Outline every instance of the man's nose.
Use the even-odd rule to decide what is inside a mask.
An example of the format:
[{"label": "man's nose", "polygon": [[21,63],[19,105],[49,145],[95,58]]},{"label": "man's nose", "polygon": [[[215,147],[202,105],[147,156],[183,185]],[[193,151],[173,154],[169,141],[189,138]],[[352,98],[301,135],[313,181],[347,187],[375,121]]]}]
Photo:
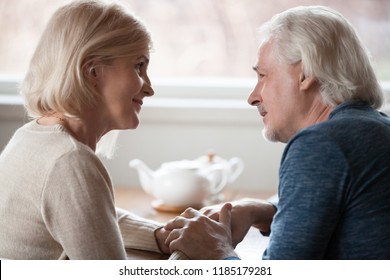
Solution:
[{"label": "man's nose", "polygon": [[258,85],[255,85],[257,86],[253,89],[248,98],[248,103],[253,106],[258,106],[263,101],[260,93],[258,87]]}]

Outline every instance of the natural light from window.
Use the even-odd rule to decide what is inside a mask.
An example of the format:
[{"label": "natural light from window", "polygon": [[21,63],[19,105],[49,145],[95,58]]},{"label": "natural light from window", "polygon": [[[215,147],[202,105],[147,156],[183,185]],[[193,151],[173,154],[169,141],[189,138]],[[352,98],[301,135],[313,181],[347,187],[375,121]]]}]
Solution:
[{"label": "natural light from window", "polygon": [[[206,79],[219,78],[219,80],[241,78],[256,79],[251,67],[255,61],[258,44],[257,37],[257,28],[274,14],[294,6],[303,5],[326,5],[336,9],[346,16],[356,28],[358,33],[370,51],[375,68],[381,81],[390,81],[390,1],[384,0],[230,0],[122,0],[137,16],[143,20],[151,32],[154,43],[154,50],[151,55],[150,74],[151,79],[168,79],[199,78]],[[10,1],[0,0],[0,30],[1,34],[0,47],[0,77],[23,77],[33,52],[44,26],[55,9],[70,1],[58,0],[16,0]]]}]

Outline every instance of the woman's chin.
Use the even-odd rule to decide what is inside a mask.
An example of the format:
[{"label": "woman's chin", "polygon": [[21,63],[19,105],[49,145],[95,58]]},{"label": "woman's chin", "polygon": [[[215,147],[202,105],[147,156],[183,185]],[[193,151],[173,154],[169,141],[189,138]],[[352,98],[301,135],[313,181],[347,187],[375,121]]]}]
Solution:
[{"label": "woman's chin", "polygon": [[129,124],[128,130],[129,129],[136,129],[139,125],[140,122],[137,116],[136,118],[132,119],[130,123]]},{"label": "woman's chin", "polygon": [[121,122],[117,122],[117,124],[114,130],[121,130],[136,129],[139,125],[140,121],[139,121],[138,117],[134,117],[134,118],[126,120]]}]

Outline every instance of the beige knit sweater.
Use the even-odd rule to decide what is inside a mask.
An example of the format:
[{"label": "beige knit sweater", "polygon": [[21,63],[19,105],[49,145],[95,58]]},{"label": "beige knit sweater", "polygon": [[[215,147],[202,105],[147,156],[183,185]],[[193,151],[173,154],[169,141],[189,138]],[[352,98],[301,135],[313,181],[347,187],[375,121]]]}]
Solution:
[{"label": "beige knit sweater", "polygon": [[33,121],[18,129],[0,156],[0,258],[17,259],[126,259],[125,247],[154,251],[159,252],[153,232],[162,225],[151,221],[142,219],[123,210],[115,208],[112,184],[108,173],[100,160],[89,147],[77,141],[60,125],[42,126]]}]

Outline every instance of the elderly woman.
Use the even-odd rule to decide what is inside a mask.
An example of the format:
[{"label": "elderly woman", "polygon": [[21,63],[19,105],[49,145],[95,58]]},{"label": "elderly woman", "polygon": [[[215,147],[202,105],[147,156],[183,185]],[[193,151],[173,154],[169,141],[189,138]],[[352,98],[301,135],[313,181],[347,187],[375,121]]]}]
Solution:
[{"label": "elderly woman", "polygon": [[108,4],[90,0],[71,3],[58,9],[49,22],[36,49],[22,87],[22,93],[27,111],[32,120],[18,129],[0,156],[0,257],[14,259],[126,259],[125,247],[129,247],[165,253],[169,252],[163,241],[165,232],[159,224],[141,219],[114,206],[113,188],[108,172],[95,153],[99,139],[110,131],[120,129],[135,129],[139,123],[138,114],[145,98],[154,94],[147,72],[151,42],[150,35],[142,23],[118,4]]}]

